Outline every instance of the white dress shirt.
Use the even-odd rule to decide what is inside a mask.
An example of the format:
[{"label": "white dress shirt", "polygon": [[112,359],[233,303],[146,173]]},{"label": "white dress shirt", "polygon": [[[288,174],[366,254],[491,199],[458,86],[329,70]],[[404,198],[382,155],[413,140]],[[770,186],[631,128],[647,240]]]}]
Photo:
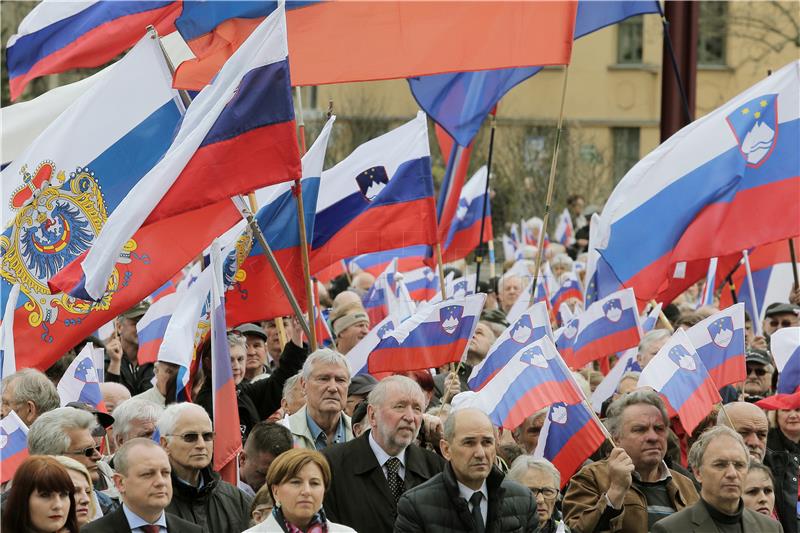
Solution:
[{"label": "white dress shirt", "polygon": [[394,456],[389,455],[374,439],[371,430],[368,436],[368,441],[371,448],[374,453],[384,475],[388,480],[388,472],[385,464],[391,457],[395,457],[400,460],[401,466],[398,472],[399,477],[404,480],[405,476],[405,449],[400,455]]},{"label": "white dress shirt", "polygon": [[473,490],[460,482],[457,482],[460,496],[466,500],[471,513],[472,511],[472,504],[470,503],[470,499],[475,492],[479,492],[481,492],[483,496],[480,503],[480,509],[485,527],[488,514],[488,490],[486,481],[485,480],[478,491]]}]

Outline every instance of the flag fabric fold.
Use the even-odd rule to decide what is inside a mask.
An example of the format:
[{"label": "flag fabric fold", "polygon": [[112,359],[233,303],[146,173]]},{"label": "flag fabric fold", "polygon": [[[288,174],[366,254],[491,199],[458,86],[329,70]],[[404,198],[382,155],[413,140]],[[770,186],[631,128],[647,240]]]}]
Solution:
[{"label": "flag fabric fold", "polygon": [[686,333],[718,389],[729,384],[739,383],[746,379],[745,351],[745,334],[744,303],[739,303],[707,318],[688,329]]},{"label": "flag fabric fold", "polygon": [[3,484],[12,479],[17,469],[21,464],[29,455],[27,440],[28,429],[23,422],[13,410],[10,410],[7,416],[0,420],[0,484]]},{"label": "flag fabric fold", "polygon": [[449,225],[449,229],[443,244],[442,259],[445,263],[465,258],[481,243],[481,222],[484,218],[483,241],[487,242],[493,239],[493,235],[491,219],[491,204],[486,198],[486,216],[483,218],[483,212],[486,187],[488,178],[487,167],[483,165],[467,182],[463,187],[459,196],[457,208]]},{"label": "flag fabric fold", "polygon": [[63,406],[71,402],[80,402],[85,403],[102,412],[107,412],[102,394],[99,385],[100,380],[95,365],[93,344],[90,342],[85,344],[83,348],[68,367],[58,384],[57,389]]}]

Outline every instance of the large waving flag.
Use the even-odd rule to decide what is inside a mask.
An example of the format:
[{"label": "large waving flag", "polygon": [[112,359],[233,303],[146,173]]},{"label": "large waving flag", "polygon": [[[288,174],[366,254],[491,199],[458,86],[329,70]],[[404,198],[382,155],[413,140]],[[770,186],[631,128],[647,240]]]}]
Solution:
[{"label": "large waving flag", "polygon": [[231,360],[227,337],[225,315],[223,268],[221,252],[218,241],[213,241],[211,249],[211,262],[210,269],[212,273],[210,314],[211,330],[212,385],[213,391],[212,401],[213,405],[215,435],[214,440],[214,470],[220,473],[223,479],[229,483],[233,484],[238,482],[237,456],[242,448],[241,431],[237,403],[237,393],[232,373]]},{"label": "large waving flag", "polygon": [[800,409],[800,327],[790,327],[780,329],[771,335],[770,340],[771,351],[779,373],[775,394],[757,402],[757,405],[763,409]]},{"label": "large waving flag", "polygon": [[613,294],[595,303],[570,321],[565,328],[565,334],[574,331],[574,341],[567,351],[562,351],[563,358],[571,368],[580,368],[592,361],[637,346],[641,339],[642,332],[634,293],[630,288]]},{"label": "large waving flag", "polygon": [[602,445],[606,438],[604,431],[595,418],[583,402],[571,405],[560,402],[552,405],[542,426],[536,448],[533,453],[534,458],[544,458],[551,462],[559,471],[561,475],[561,489],[567,484],[572,476],[578,471],[586,460]]},{"label": "large waving flag", "polygon": [[61,401],[62,406],[75,401],[88,404],[101,411],[107,411],[99,385],[99,379],[94,360],[92,343],[87,343],[67,369],[59,382],[57,388]]},{"label": "large waving flag", "polygon": [[[227,320],[233,325],[291,315],[293,311],[261,246],[248,227],[225,259]],[[257,191],[256,199],[261,207],[256,215],[256,219],[301,308],[306,309],[306,293],[302,265],[296,194],[287,182]],[[313,144],[302,158],[303,176],[301,183],[307,237],[313,233],[315,212],[325,154],[335,118],[331,116]]]},{"label": "large waving flag", "polygon": [[[537,73],[542,67],[503,69],[476,72],[461,72],[453,74],[438,74],[408,79],[412,94],[422,108],[462,146],[469,146],[485,118],[507,92],[520,83]],[[659,13],[657,1],[592,1],[578,0],[573,34],[576,39],[632,16],[647,13]]]},{"label": "large waving flag", "polygon": [[569,404],[581,402],[583,397],[569,370],[550,339],[544,337],[534,343],[521,347],[508,362],[481,390],[478,394],[490,418],[495,425],[509,429],[516,429],[527,417],[544,407],[560,401]]},{"label": "large waving flag", "polygon": [[44,75],[57,73],[76,68],[97,66],[107,63],[141,39],[148,25],[153,25],[161,35],[175,31],[175,20],[180,11],[181,1],[108,1],[64,2],[47,0],[38,4],[21,22],[17,32],[7,42],[7,58],[9,81],[12,99],[16,99],[31,80]]},{"label": "large waving flag", "polygon": [[745,350],[745,334],[744,303],[739,303],[707,318],[688,329],[686,333],[711,377],[718,388],[730,384],[742,382],[746,379]]},{"label": "large waving flag", "polygon": [[425,256],[427,252],[428,247],[424,245],[414,245],[397,249],[382,251],[371,253],[363,254],[347,259],[348,267],[352,273],[356,267],[362,271],[367,272],[377,277],[382,272],[386,269],[390,262],[397,259],[397,266],[398,270],[402,271],[415,269],[423,265]]},{"label": "large waving flag", "polygon": [[649,386],[662,395],[677,414],[686,430],[690,435],[700,422],[712,409],[714,404],[722,401],[714,383],[686,333],[682,330],[677,330],[669,340],[643,370],[639,379],[638,386]]},{"label": "large waving flag", "polygon": [[3,484],[12,479],[17,469],[20,465],[29,455],[27,440],[28,429],[23,422],[13,410],[10,410],[8,415],[3,418],[0,422],[0,484]]},{"label": "large waving flag", "polygon": [[473,294],[457,300],[449,299],[436,304],[420,306],[416,314],[387,333],[369,355],[368,367],[369,373],[386,372],[398,372],[434,368],[448,363],[460,361],[466,352],[471,338],[477,326],[486,296],[485,294]]},{"label": "large waving flag", "polygon": [[[800,59],[787,65],[707,115],[686,126],[643,159],[622,179],[610,196],[600,218],[598,250],[624,286],[635,288],[639,301],[648,301],[664,291],[678,263],[725,256],[755,246],[800,235],[800,153],[796,148],[800,142],[800,106],[796,95],[800,92]],[[752,205],[770,205],[770,210],[752,211]],[[782,214],[777,221],[772,214],[777,212]]]},{"label": "large waving flag", "polygon": [[[156,41],[146,36],[124,57],[116,63],[2,171],[3,262],[0,300],[5,305],[12,284],[19,283],[22,292],[16,307],[14,333],[19,366],[44,369],[93,331],[147,296],[158,285],[143,286],[144,279],[151,280],[153,269],[164,257],[145,240],[137,238],[128,243],[102,303],[95,305],[51,292],[48,283],[57,273],[91,246],[109,216],[115,211],[131,187],[161,158],[168,147],[183,110],[177,92],[172,89],[169,68]],[[171,272],[165,272],[163,282],[192,258],[184,250],[197,240],[201,231],[188,233],[166,252],[171,255],[185,255]],[[75,131],[93,132],[76,136]]]},{"label": "large waving flag", "polygon": [[483,238],[485,242],[493,239],[490,202],[486,201],[486,217],[483,217],[484,201],[488,176],[487,167],[483,165],[467,182],[462,189],[453,219],[449,225],[449,231],[443,245],[442,258],[444,262],[450,262],[464,258],[480,244],[481,238],[480,232],[482,218],[484,218],[484,231]]},{"label": "large waving flag", "polygon": [[[80,265],[62,279],[57,286],[74,296],[97,301],[101,298],[121,248],[145,222],[151,223],[269,185],[300,178],[301,170],[295,127],[287,54],[285,14],[281,7],[264,20],[245,43],[224,66],[215,80],[193,100],[166,154],[133,188],[123,201],[120,210],[110,217]],[[219,175],[226,175],[226,180],[219,180]]]},{"label": "large waving flag", "polygon": [[546,336],[552,340],[553,336],[551,329],[548,310],[544,302],[539,302],[526,311],[499,336],[490,348],[485,358],[473,368],[467,383],[471,389],[477,391],[481,389],[516,355],[520,348],[528,345]]},{"label": "large waving flag", "polygon": [[319,271],[338,260],[366,253],[399,248],[415,244],[434,244],[436,240],[436,222],[426,117],[419,112],[415,119],[377,138],[362,144],[352,154],[332,168],[323,172],[317,207],[310,260],[312,271]]},{"label": "large waving flag", "polygon": [[[576,6],[573,2],[508,4],[467,2],[447,4],[392,0],[383,2],[324,2],[304,1],[287,3],[289,21],[292,77],[296,86],[400,78],[430,74],[538,65],[565,64],[569,62]],[[275,2],[186,2],[176,25],[198,59],[181,66],[176,79],[182,88],[197,89],[213,77],[226,57],[241,43],[257,22],[275,8]]]}]

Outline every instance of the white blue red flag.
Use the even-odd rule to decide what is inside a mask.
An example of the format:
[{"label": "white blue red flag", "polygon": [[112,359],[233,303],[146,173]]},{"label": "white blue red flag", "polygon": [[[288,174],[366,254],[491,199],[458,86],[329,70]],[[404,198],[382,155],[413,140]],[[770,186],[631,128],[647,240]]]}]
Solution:
[{"label": "white blue red flag", "polygon": [[655,326],[659,319],[662,311],[662,303],[657,303],[649,312],[641,316],[640,319],[642,325],[642,329],[643,335],[655,328]]},{"label": "white blue red flag", "polygon": [[551,329],[548,310],[544,302],[540,302],[529,308],[499,336],[490,348],[484,359],[477,365],[473,367],[468,383],[470,389],[477,391],[481,389],[516,355],[520,348],[528,345],[546,336],[552,340],[553,336]]},{"label": "white blue red flag", "polygon": [[359,255],[345,260],[351,273],[357,272],[359,270],[367,272],[377,277],[380,273],[384,271],[388,265],[392,260],[397,259],[398,263],[397,268],[402,271],[414,269],[423,265],[428,248],[426,245],[414,245],[401,248]]},{"label": "white blue red flag", "polygon": [[21,22],[16,34],[11,37],[7,44],[7,59],[10,91],[12,99],[16,99],[30,81],[41,76],[63,72],[75,68],[94,67],[107,63],[132,46],[142,37],[148,25],[153,25],[162,36],[175,31],[174,21],[180,12],[182,1],[107,1],[65,2],[47,0],[38,4]]},{"label": "white blue red flag", "polygon": [[241,431],[239,420],[236,388],[233,378],[230,353],[227,338],[225,315],[223,269],[222,254],[217,240],[212,245],[210,270],[212,271],[210,320],[211,324],[211,343],[213,406],[215,435],[214,440],[214,470],[220,473],[223,479],[232,484],[238,482],[237,457],[242,448]]},{"label": "white blue red flag", "polygon": [[181,293],[173,292],[161,298],[150,306],[146,312],[136,324],[139,345],[137,353],[137,360],[139,364],[151,363],[156,361],[169,322],[181,299]]},{"label": "white blue red flag", "polygon": [[775,394],[760,401],[755,404],[764,409],[784,409],[788,410],[800,408],[800,327],[790,327],[777,330],[770,336],[770,347],[779,373]]},{"label": "white blue red flag", "polygon": [[426,116],[419,112],[416,118],[399,127],[356,148],[349,156],[332,168],[322,173],[322,181],[318,199],[310,259],[312,271],[318,271],[341,259],[361,254],[395,249],[411,245],[436,244],[436,220]]},{"label": "white blue red flag", "polygon": [[685,331],[718,389],[729,384],[743,382],[746,378],[745,351],[745,333],[744,304],[740,303],[721,311],[703,320]]},{"label": "white blue red flag", "polygon": [[16,372],[16,361],[14,331],[13,329],[14,319],[20,288],[20,284],[14,284],[11,290],[7,301],[5,307],[0,328],[0,380]]},{"label": "white blue red flag", "polygon": [[686,333],[678,329],[641,372],[638,385],[651,387],[665,398],[672,410],[677,413],[684,428],[690,434],[711,410],[715,404],[722,401],[716,386]]},{"label": "white blue red flag", "polygon": [[[484,201],[488,176],[487,169],[484,165],[472,176],[462,188],[456,209],[443,245],[442,258],[443,262],[451,262],[465,257],[475,249],[481,241],[480,231],[482,226],[481,221],[484,217],[483,232],[483,243],[493,239],[491,220],[491,210],[488,198]],[[483,216],[484,202],[486,207],[485,217]]]},{"label": "white blue red flag", "polygon": [[534,458],[544,458],[551,462],[558,470],[561,475],[561,489],[567,484],[572,476],[580,469],[585,461],[602,445],[606,438],[605,434],[596,419],[583,402],[571,405],[561,402],[552,404],[541,429],[538,442],[533,454]]},{"label": "white blue red flag", "polygon": [[529,416],[542,408],[557,402],[572,404],[580,402],[584,399],[569,370],[550,339],[546,336],[533,343],[520,348],[503,368],[482,388],[478,394],[491,420],[497,426],[509,429],[515,429]]},{"label": "white blue red flag", "polygon": [[566,207],[563,212],[558,217],[553,237],[555,241],[565,246],[569,246],[573,244],[575,240],[574,236],[574,232],[571,215],[568,209]]},{"label": "white blue red flag", "polygon": [[434,297],[440,291],[438,274],[430,267],[426,266],[406,272],[403,272],[404,282],[412,300],[419,302],[428,300]]},{"label": "white blue red flag", "polygon": [[577,275],[573,272],[568,272],[561,275],[558,288],[551,298],[551,307],[558,318],[562,305],[573,299],[583,303],[583,290]]},{"label": "white blue red flag", "polygon": [[[678,263],[725,256],[759,245],[792,237],[800,234],[800,162],[800,108],[797,97],[800,92],[800,60],[795,60],[711,112],[680,130],[633,167],[612,192],[600,217],[599,238],[595,246],[624,286],[634,288],[640,301],[648,301],[668,290]],[[753,212],[752,205],[769,205],[770,209]],[[782,213],[777,220],[773,213]]]},{"label": "white blue red flag", "polygon": [[564,329],[564,335],[575,340],[561,351],[563,358],[571,368],[581,368],[590,362],[612,354],[637,346],[640,342],[642,333],[636,300],[632,289],[626,289],[612,294],[594,303],[567,324]]},{"label": "white blue red flag", "polygon": [[12,479],[17,469],[20,465],[29,455],[27,440],[28,429],[23,422],[13,410],[10,410],[8,414],[0,421],[0,484],[3,484]]},{"label": "white blue red flag", "polygon": [[386,372],[398,372],[434,368],[450,363],[459,362],[467,351],[469,342],[477,326],[486,296],[481,293],[467,296],[462,299],[450,299],[434,304],[422,304],[414,315],[386,334],[369,355],[368,367],[369,373]]},{"label": "white blue red flag", "polygon": [[360,374],[364,374],[368,373],[368,360],[371,353],[389,332],[390,332],[401,322],[392,316],[388,316],[380,322],[374,325],[367,335],[358,342],[345,356],[349,363],[351,371],[351,377]]},{"label": "white blue red flag", "polygon": [[[80,262],[80,268],[68,268],[58,286],[75,297],[98,301],[102,296],[121,249],[140,227],[220,202],[222,212],[236,215],[228,198],[267,186],[301,177],[301,166],[296,134],[288,66],[284,9],[279,8],[266,18],[224,66],[212,84],[203,89],[191,103],[171,144],[161,160],[136,184],[104,226],[95,243]],[[232,225],[228,224],[217,235]]]},{"label": "white blue red flag", "polygon": [[697,303],[695,307],[699,309],[704,306],[713,306],[716,286],[716,275],[718,262],[718,258],[714,257],[709,260],[708,272],[699,294]]},{"label": "white blue red flag", "polygon": [[385,270],[378,276],[370,289],[362,298],[363,306],[369,317],[371,324],[376,324],[383,320],[389,313],[389,303],[390,295],[395,292],[397,284],[397,260],[395,259],[390,262]]},{"label": "white blue red flag", "polygon": [[99,385],[100,380],[95,367],[92,342],[86,344],[81,351],[70,364],[58,384],[57,389],[63,406],[71,402],[80,402],[85,403],[103,412],[107,411]]},{"label": "white blue red flag", "polygon": [[615,393],[624,374],[628,372],[637,372],[641,371],[641,367],[637,364],[637,348],[632,348],[624,352],[618,359],[614,366],[604,378],[597,386],[593,392],[591,398],[592,407],[596,412],[600,413],[602,408],[602,404]]}]

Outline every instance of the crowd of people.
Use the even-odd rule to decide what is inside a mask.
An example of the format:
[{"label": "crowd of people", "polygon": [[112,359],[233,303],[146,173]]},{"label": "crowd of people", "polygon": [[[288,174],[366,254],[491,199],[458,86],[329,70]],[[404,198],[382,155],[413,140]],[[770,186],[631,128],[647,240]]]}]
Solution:
[{"label": "crowd of people", "polygon": [[[376,279],[362,271],[322,287],[320,299],[329,308],[333,345],[310,352],[294,317],[236,326],[227,334],[243,447],[238,457],[238,484],[227,483],[213,468],[215,429],[210,346],[202,346],[190,402],[176,402],[177,365],[166,362],[139,364],[136,324],[148,307],[146,301],[119,316],[111,339],[90,339],[107,352],[101,391],[107,412],[77,401],[62,407],[56,385],[80,346],[43,372],[26,367],[2,380],[2,417],[13,411],[28,428],[28,456],[2,491],[2,528],[10,533],[34,532],[287,532],[582,532],[799,532],[800,405],[767,412],[754,403],[773,394],[778,373],[770,352],[770,337],[780,328],[800,326],[800,289],[766,310],[762,336],[755,335],[751,318],[747,318],[745,382],[721,390],[725,408],[716,407],[690,436],[654,390],[637,387],[638,372],[626,373],[600,412],[610,437],[573,476],[565,476],[549,460],[534,455],[548,409],[530,415],[513,432],[496,427],[484,411],[458,403],[472,369],[484,359],[495,340],[509,325],[506,315],[526,286],[519,266],[531,266],[535,248],[529,247],[506,275],[477,285],[488,297],[462,365],[384,376],[352,375],[347,355],[368,333],[372,325],[361,300]],[[670,328],[687,328],[715,312],[714,307],[694,307],[696,286],[664,309],[665,317],[639,343],[637,361],[643,369],[670,337]],[[571,271],[580,274],[588,235],[582,197],[572,197],[569,202],[578,240],[568,248],[552,243],[545,255],[555,277]],[[596,366],[573,373],[588,397],[604,377]]]}]

